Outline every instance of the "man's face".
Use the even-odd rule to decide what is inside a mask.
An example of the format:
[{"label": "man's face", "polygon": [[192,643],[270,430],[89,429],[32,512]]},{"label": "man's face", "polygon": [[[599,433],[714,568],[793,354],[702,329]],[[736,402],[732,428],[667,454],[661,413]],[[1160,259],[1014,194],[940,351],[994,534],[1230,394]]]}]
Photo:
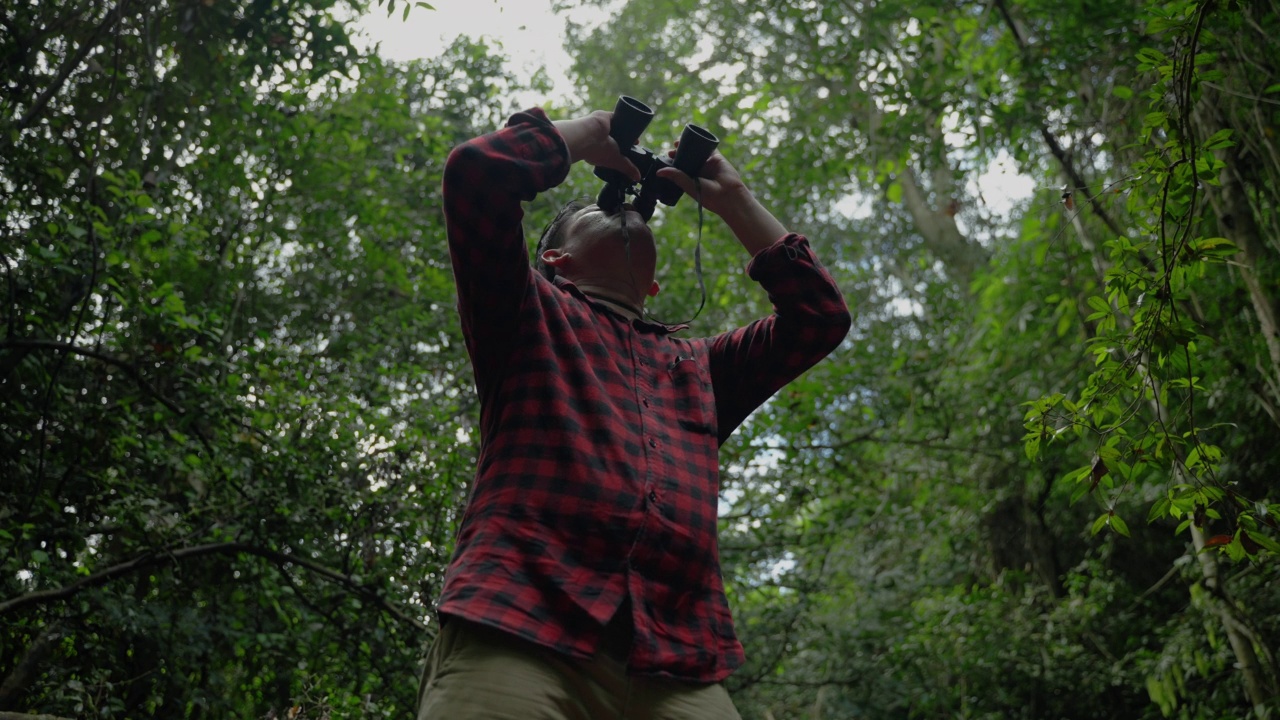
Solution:
[{"label": "man's face", "polygon": [[634,279],[646,288],[651,281],[656,264],[656,248],[653,234],[640,214],[626,203],[619,212],[607,213],[594,204],[577,211],[566,223],[562,250],[573,258],[570,264],[562,269],[568,278],[583,277],[614,279],[628,284]]}]

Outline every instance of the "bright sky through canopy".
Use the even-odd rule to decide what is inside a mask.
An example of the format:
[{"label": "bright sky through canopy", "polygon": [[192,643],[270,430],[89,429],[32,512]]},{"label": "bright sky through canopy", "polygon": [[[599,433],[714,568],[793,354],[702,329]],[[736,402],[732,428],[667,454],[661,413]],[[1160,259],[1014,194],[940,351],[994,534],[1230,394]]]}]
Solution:
[{"label": "bright sky through canopy", "polygon": [[[520,78],[528,78],[538,67],[545,66],[555,86],[554,95],[560,96],[568,92],[569,84],[566,71],[571,61],[563,46],[565,20],[552,11],[551,0],[522,0],[518,2],[497,2],[493,0],[434,0],[432,10],[414,7],[405,21],[400,8],[389,17],[384,8],[375,8],[358,23],[371,43],[380,43],[382,57],[400,61],[437,56],[459,36],[484,37],[500,43],[503,53],[508,56],[510,69]],[[531,101],[537,105],[545,98],[536,98]]]},{"label": "bright sky through canopy", "polygon": [[[516,105],[523,107],[541,105],[548,100],[562,101],[572,92],[567,70],[572,60],[563,46],[565,18],[553,11],[551,0],[521,0],[517,2],[492,0],[433,0],[434,11],[414,6],[405,20],[402,11],[403,3],[389,16],[384,7],[376,7],[357,23],[370,43],[380,45],[380,55],[391,60],[403,61],[437,56],[460,36],[494,40],[509,59],[508,67],[520,78],[527,79],[540,67],[545,67],[555,87],[550,98],[527,93],[518,96]],[[969,178],[969,194],[980,195],[989,210],[1001,216],[1008,216],[1016,202],[1028,196],[1034,188],[1030,178],[1014,171],[1007,155],[1002,155],[999,161],[975,178]],[[602,20],[608,15],[604,11],[577,9],[574,19],[591,23]],[[842,211],[857,213],[852,207],[862,201],[851,196],[851,205],[843,206]]]}]

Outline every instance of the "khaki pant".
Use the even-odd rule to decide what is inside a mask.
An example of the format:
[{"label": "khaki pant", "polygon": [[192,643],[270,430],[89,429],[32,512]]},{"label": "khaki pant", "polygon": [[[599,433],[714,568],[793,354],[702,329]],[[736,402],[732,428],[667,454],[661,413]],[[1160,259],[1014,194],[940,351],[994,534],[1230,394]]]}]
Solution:
[{"label": "khaki pant", "polygon": [[629,627],[616,629],[612,623],[597,655],[590,660],[577,660],[503,632],[458,619],[450,619],[443,627],[428,657],[419,694],[418,720],[741,720],[722,684],[698,684],[659,678],[627,676],[625,662],[629,641]]}]

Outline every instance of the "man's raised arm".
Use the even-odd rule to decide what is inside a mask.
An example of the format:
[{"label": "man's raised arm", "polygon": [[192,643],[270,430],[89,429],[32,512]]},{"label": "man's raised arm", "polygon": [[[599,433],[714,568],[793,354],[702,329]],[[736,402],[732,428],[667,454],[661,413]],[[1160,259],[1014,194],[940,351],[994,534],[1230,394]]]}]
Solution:
[{"label": "man's raised arm", "polygon": [[504,354],[504,345],[512,340],[519,308],[531,276],[522,225],[523,213],[521,203],[564,181],[571,163],[578,160],[619,169],[638,179],[638,170],[622,156],[608,132],[611,113],[600,110],[585,117],[552,123],[539,108],[514,115],[504,129],[468,141],[451,151],[444,170],[443,197],[449,246],[457,288],[462,327],[478,373]]},{"label": "man's raised arm", "polygon": [[717,152],[706,162],[697,185],[685,174],[672,168],[659,171],[693,197],[700,197],[705,207],[722,218],[752,258],[747,271],[767,291],[774,308],[772,315],[710,339],[709,360],[716,401],[720,442],[724,441],[747,415],[785,385],[833,351],[846,336],[851,325],[851,316],[835,281],[817,260],[805,238],[789,231],[752,194],[732,165]]}]

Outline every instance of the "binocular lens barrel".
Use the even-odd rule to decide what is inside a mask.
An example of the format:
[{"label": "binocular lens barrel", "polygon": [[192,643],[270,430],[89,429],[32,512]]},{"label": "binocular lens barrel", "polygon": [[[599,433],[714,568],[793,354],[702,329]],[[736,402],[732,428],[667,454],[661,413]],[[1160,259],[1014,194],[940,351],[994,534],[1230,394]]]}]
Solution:
[{"label": "binocular lens barrel", "polygon": [[705,129],[693,124],[687,124],[682,133],[680,142],[673,162],[673,166],[691,176],[697,176],[701,170],[703,165],[715,150],[719,142],[717,137]]},{"label": "binocular lens barrel", "polygon": [[622,154],[634,164],[643,176],[636,191],[632,180],[618,170],[601,166],[595,168],[594,175],[606,182],[597,199],[598,207],[613,213],[624,201],[627,194],[635,195],[634,206],[648,222],[657,202],[673,207],[684,193],[673,181],[656,175],[660,168],[672,166],[691,176],[698,177],[705,163],[718,147],[719,139],[704,128],[688,123],[682,133],[674,158],[670,159],[665,155],[658,156],[638,144],[640,137],[654,116],[654,112],[647,104],[632,97],[623,95],[617,101],[610,122],[610,135],[617,143]]},{"label": "binocular lens barrel", "polygon": [[614,109],[610,127],[610,135],[618,144],[620,149],[624,152],[637,144],[641,135],[654,116],[654,111],[646,104],[634,98],[624,95],[619,97]]}]

